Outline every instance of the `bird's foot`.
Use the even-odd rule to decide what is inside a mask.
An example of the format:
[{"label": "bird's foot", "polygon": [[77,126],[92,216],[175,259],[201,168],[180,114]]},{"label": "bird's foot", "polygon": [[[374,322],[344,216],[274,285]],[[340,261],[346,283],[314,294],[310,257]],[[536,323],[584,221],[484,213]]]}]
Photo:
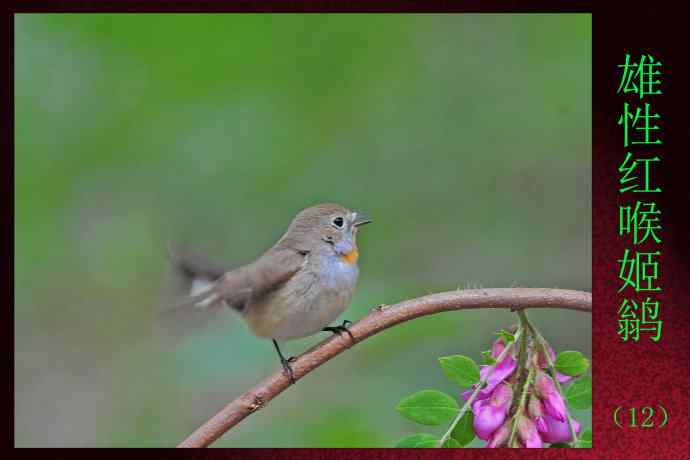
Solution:
[{"label": "bird's foot", "polygon": [[285,359],[276,340],[272,338],[272,341],[277,352],[284,372],[288,377],[292,385],[295,383],[294,374],[293,370],[290,364],[296,361],[297,357],[292,357]]},{"label": "bird's foot", "polygon": [[344,320],[342,324],[337,326],[323,328],[322,331],[331,332],[340,336],[344,332],[349,335],[351,339],[353,344],[357,342],[355,338],[347,326],[352,324],[352,322],[348,320]]},{"label": "bird's foot", "polygon": [[287,359],[284,359],[281,355],[281,363],[284,372],[289,379],[291,384],[295,384],[294,373],[292,367],[289,365],[294,362],[295,362],[297,358],[293,356]]}]

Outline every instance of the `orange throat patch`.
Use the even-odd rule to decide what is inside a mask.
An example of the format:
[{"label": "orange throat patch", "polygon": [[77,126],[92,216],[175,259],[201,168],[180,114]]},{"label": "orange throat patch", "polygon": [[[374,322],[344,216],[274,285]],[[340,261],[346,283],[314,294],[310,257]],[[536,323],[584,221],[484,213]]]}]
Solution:
[{"label": "orange throat patch", "polygon": [[359,253],[358,254],[358,249],[355,247],[351,252],[341,254],[340,256],[342,260],[349,264],[355,264],[357,261]]}]

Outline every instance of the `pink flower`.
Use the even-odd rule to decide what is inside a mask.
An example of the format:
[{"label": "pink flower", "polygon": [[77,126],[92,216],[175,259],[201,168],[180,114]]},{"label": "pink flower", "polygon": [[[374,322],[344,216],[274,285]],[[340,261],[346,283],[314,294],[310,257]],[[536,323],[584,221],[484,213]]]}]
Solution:
[{"label": "pink flower", "polygon": [[474,420],[473,422],[474,430],[478,437],[487,441],[493,433],[505,420],[505,412],[499,408],[494,407],[490,404],[488,399],[476,401],[472,408],[474,415]]},{"label": "pink flower", "polygon": [[534,422],[530,419],[524,416],[520,416],[518,420],[518,434],[525,447],[530,448],[539,448],[543,447],[542,439],[539,434]]},{"label": "pink flower", "polygon": [[[509,352],[501,361],[492,366],[484,365],[480,367],[480,381],[485,379],[491,368],[494,368],[486,382],[486,386],[479,391],[476,399],[479,400],[488,398],[496,386],[511,375],[515,370],[517,366],[517,362]],[[493,343],[491,355],[496,359],[505,347],[501,338]],[[463,392],[462,396],[464,400],[468,400],[471,395],[476,388],[474,384],[472,388]]]},{"label": "pink flower", "polygon": [[565,403],[561,395],[557,392],[556,392],[542,402],[544,406],[546,414],[560,421],[565,421],[567,416],[566,408]]},{"label": "pink flower", "polygon": [[539,370],[536,376],[534,385],[537,393],[543,404],[546,414],[562,422],[566,420],[566,408],[564,400],[556,388],[553,380],[549,376]]},{"label": "pink flower", "polygon": [[474,431],[480,439],[488,440],[495,431],[504,423],[513,396],[512,387],[504,382],[496,387],[489,398],[476,401],[472,404],[472,408],[474,415]]},{"label": "pink flower", "polygon": [[535,423],[539,431],[543,431],[547,430],[546,425],[544,418],[544,411],[543,406],[541,402],[535,395],[531,395],[528,405],[528,413]]},{"label": "pink flower", "polygon": [[505,446],[509,438],[511,430],[511,426],[510,419],[507,419],[490,437],[487,442],[486,447],[490,448],[494,448],[501,447]]},{"label": "pink flower", "polygon": [[[542,440],[548,443],[571,442],[572,438],[567,421],[560,421],[548,415],[544,417],[546,424],[546,431],[540,431]],[[577,434],[579,435],[582,425],[573,418],[572,420],[573,426]]]}]

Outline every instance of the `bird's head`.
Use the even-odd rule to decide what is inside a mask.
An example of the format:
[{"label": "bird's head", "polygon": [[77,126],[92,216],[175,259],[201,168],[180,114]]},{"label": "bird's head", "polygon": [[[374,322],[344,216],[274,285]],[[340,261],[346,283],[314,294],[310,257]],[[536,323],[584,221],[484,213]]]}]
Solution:
[{"label": "bird's head", "polygon": [[286,234],[282,239],[288,239],[294,246],[303,247],[307,251],[318,249],[332,251],[348,264],[356,264],[359,255],[356,240],[358,228],[372,221],[363,213],[350,210],[340,205],[332,203],[326,203],[313,206],[303,210],[294,218]]}]

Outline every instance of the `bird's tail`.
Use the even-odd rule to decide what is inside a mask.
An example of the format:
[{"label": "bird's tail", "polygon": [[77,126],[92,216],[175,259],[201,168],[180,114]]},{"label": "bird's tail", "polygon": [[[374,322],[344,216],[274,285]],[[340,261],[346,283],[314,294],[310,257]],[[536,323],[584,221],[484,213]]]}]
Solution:
[{"label": "bird's tail", "polygon": [[191,309],[204,310],[212,309],[220,305],[223,302],[215,291],[215,283],[205,281],[206,288],[197,288],[197,291],[193,286],[191,293],[171,308],[167,309],[162,312],[164,315],[177,314]]},{"label": "bird's tail", "polygon": [[195,315],[203,311],[217,310],[217,307],[223,304],[222,300],[217,293],[215,281],[219,279],[225,271],[223,267],[216,265],[189,251],[169,244],[168,249],[168,255],[176,278],[177,290],[183,297],[172,306],[162,309],[161,315],[167,317],[187,314]]}]

